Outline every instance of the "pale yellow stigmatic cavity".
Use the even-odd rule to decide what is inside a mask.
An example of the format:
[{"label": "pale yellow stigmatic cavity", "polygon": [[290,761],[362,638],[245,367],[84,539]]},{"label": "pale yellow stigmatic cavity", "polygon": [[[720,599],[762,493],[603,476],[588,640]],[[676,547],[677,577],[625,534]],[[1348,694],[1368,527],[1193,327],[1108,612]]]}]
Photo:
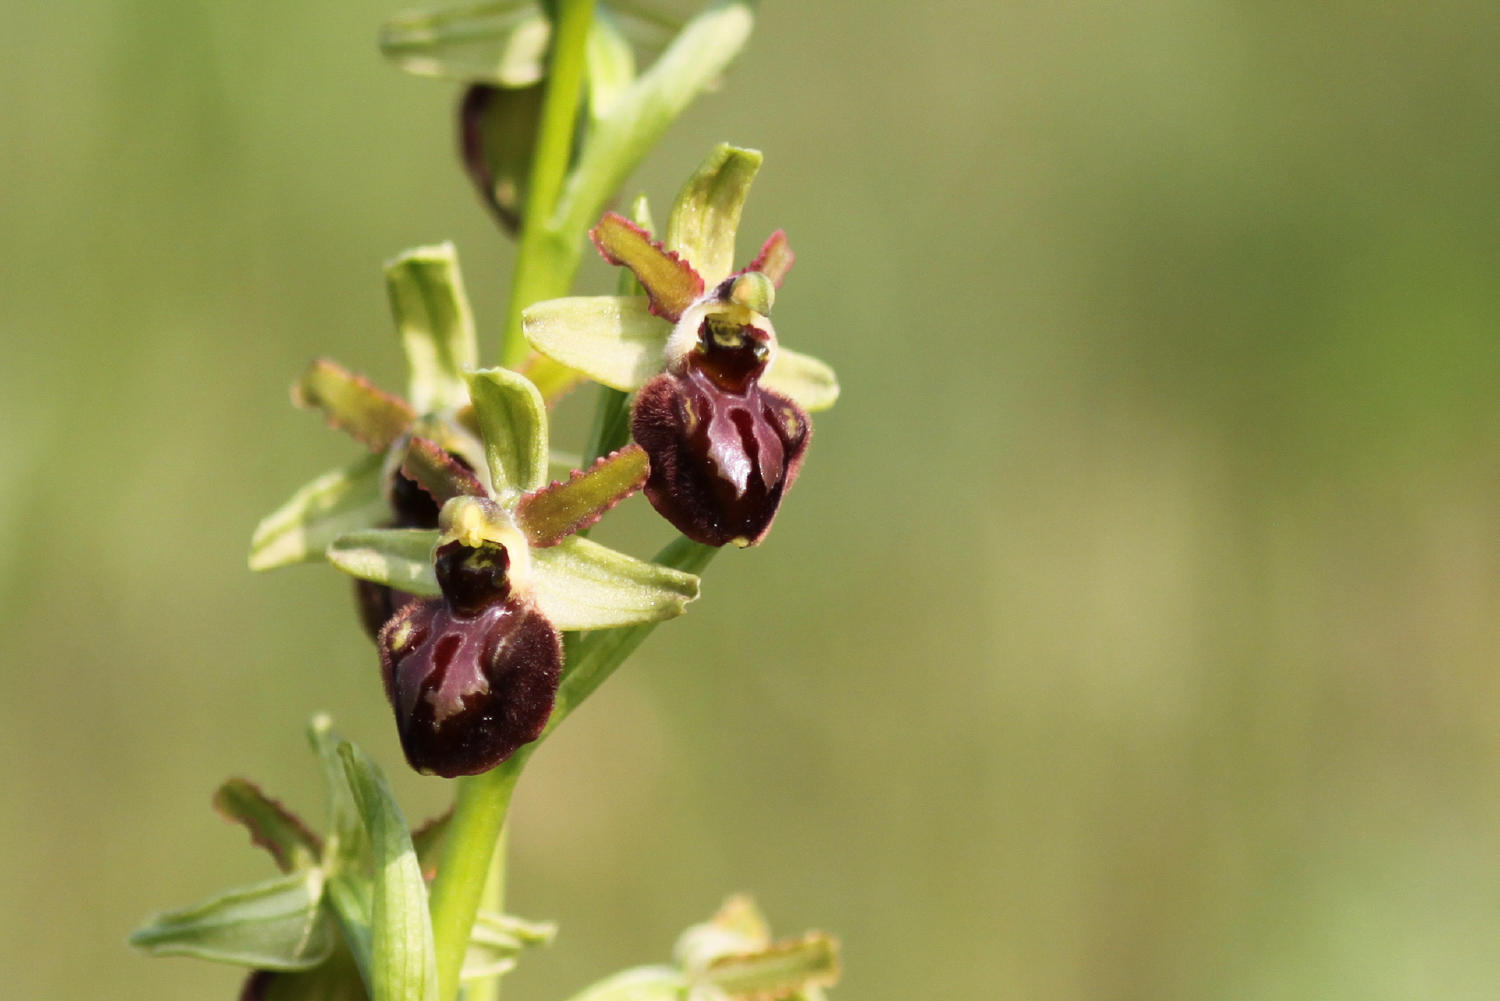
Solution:
[{"label": "pale yellow stigmatic cavity", "polygon": [[441,510],[439,521],[440,534],[438,546],[454,541],[473,549],[492,543],[504,548],[509,560],[507,576],[513,590],[528,594],[532,588],[532,568],[529,543],[512,518],[499,504],[484,498],[469,496],[459,496],[449,500]]}]

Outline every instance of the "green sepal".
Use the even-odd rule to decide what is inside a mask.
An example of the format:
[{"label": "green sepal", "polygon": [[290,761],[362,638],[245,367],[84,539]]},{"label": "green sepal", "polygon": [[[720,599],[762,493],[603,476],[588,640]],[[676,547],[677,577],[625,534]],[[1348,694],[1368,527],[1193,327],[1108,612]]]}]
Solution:
[{"label": "green sepal", "polygon": [[592,985],[572,997],[569,1001],[687,1001],[688,980],[681,971],[667,966],[647,966],[622,971]]},{"label": "green sepal", "polygon": [[619,97],[635,79],[636,73],[635,57],[629,41],[608,7],[601,5],[595,9],[586,46],[588,101],[588,109],[591,123],[595,124],[607,115]]},{"label": "green sepal", "polygon": [[547,417],[543,397],[535,385],[523,375],[503,368],[492,368],[469,374],[468,381],[475,413],[482,435],[494,494],[502,501],[536,488],[546,482],[548,463]]},{"label": "green sepal", "polygon": [[515,509],[515,521],[533,546],[549,547],[594,524],[609,510],[643,486],[649,471],[649,461],[640,446],[632,445],[596,461],[588,470],[574,470],[567,481],[553,483],[523,496]]},{"label": "green sepal", "polygon": [[836,375],[827,364],[811,356],[778,346],[772,362],[760,379],[760,384],[764,387],[787,396],[810,413],[831,408],[838,398],[840,390]]},{"label": "green sepal", "polygon": [[501,975],[514,969],[520,953],[530,947],[550,944],[556,934],[556,924],[549,922],[533,922],[509,915],[481,910],[476,917],[460,977],[461,981],[473,981]]},{"label": "green sepal", "polygon": [[469,402],[464,373],[477,367],[477,345],[471,308],[466,294],[452,242],[407,250],[384,265],[387,290],[409,368],[408,401],[417,412],[426,413],[460,408]]},{"label": "green sepal", "polygon": [[438,444],[422,436],[413,436],[408,442],[401,466],[401,473],[418,484],[439,506],[455,496],[485,496],[484,487],[473,474]]},{"label": "green sepal", "polygon": [[603,384],[624,392],[634,391],[665,367],[665,348],[673,327],[668,321],[651,314],[646,297],[594,296],[553,299],[534,304],[523,311],[523,331],[528,341],[538,352]]},{"label": "green sepal", "polygon": [[259,523],[252,537],[248,564],[252,570],[262,571],[297,563],[324,559],[325,548],[334,539],[347,532],[372,526],[388,519],[390,514],[381,486],[382,455],[368,455],[343,469],[324,474],[301,488],[282,506]]},{"label": "green sepal", "polygon": [[668,249],[683,254],[693,265],[707,287],[714,287],[734,270],[735,239],[744,203],[763,158],[759,151],[720,144],[709,155],[680,191],[669,216],[665,245]]},{"label": "green sepal", "polygon": [[504,2],[472,3],[430,11],[403,13],[390,18],[381,26],[378,43],[383,54],[403,69],[414,74],[492,83],[507,87],[520,87],[539,82],[544,75],[546,54],[550,36],[550,23],[538,4],[529,0],[508,0]]},{"label": "green sepal", "polygon": [[652,239],[648,232],[616,213],[608,212],[588,234],[599,251],[610,263],[627,267],[633,272],[650,297],[652,312],[673,321],[677,320],[693,301],[703,294],[705,282],[689,260]]},{"label": "green sepal", "polygon": [[373,870],[369,883],[370,957],[368,972],[372,1001],[435,1001],[438,992],[435,951],[426,890],[417,856],[404,819],[380,771],[358,748],[345,740],[337,748],[371,850]]},{"label": "green sepal", "polygon": [[318,359],[311,364],[294,387],[293,398],[297,406],[320,409],[331,425],[349,434],[373,452],[383,452],[410,427],[416,415],[412,407],[400,398],[379,389],[368,380],[326,359]]},{"label": "green sepal", "polygon": [[344,534],[336,539],[327,549],[328,561],[342,571],[352,576],[386,585],[411,594],[429,597],[441,594],[432,563],[432,551],[440,534],[435,530],[421,529],[372,529]]},{"label": "green sepal", "polygon": [[660,621],[682,614],[686,604],[699,596],[699,578],[692,574],[636,559],[575,535],[552,547],[532,550],[534,582],[533,598],[540,612],[560,631],[598,629]]},{"label": "green sepal", "polygon": [[272,856],[283,874],[316,866],[322,854],[322,841],[308,829],[304,822],[280,803],[265,794],[258,786],[242,778],[234,778],[223,783],[212,798],[213,807],[228,820],[241,824],[249,830],[253,843],[266,849]]},{"label": "green sepal", "polygon": [[316,966],[330,955],[334,942],[333,930],[320,907],[325,878],[321,869],[313,868],[281,876],[259,884],[230,891],[189,908],[160,914],[149,924],[130,935],[130,944],[154,955],[184,955],[261,969],[302,970]]}]

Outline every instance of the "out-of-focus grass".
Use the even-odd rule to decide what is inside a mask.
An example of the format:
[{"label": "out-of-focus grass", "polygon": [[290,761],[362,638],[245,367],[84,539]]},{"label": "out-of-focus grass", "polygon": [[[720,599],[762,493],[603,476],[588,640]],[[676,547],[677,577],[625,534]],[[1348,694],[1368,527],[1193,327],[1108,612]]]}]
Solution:
[{"label": "out-of-focus grass", "polygon": [[[1500,367],[1499,17],[1493,4],[961,4],[766,4],[752,48],[722,89],[681,121],[636,181],[662,204],[709,144],[727,138],[768,152],[745,230],[787,228],[801,257],[777,307],[783,338],[838,365],[846,396],[819,424],[807,469],[766,546],[717,560],[695,613],[662,632],[537,759],[518,796],[512,902],[524,914],[562,919],[560,941],[514,976],[514,998],[560,998],[601,972],[662,957],[676,931],[734,889],[753,888],[785,931],[823,924],[846,939],[846,998],[1492,998],[1500,987],[1499,793],[1500,415],[1492,401]],[[230,997],[236,975],[205,965],[134,957],[122,937],[145,913],[269,871],[206,806],[220,778],[248,773],[317,816],[321,801],[301,724],[321,708],[390,767],[412,814],[440,807],[444,784],[401,774],[370,650],[353,625],[343,584],[311,568],[255,579],[241,569],[250,527],[294,486],[350,454],[344,442],[286,405],[285,385],[308,356],[327,353],[390,383],[399,372],[378,263],[407,245],[457,240],[482,324],[496,331],[509,258],[451,163],[450,89],[382,66],[371,39],[388,3],[12,5],[1,72],[1,242],[0,491],[0,747],[8,764],[0,832],[10,875],[0,920],[7,991],[17,997]],[[664,534],[635,503],[607,533],[643,552]]]}]

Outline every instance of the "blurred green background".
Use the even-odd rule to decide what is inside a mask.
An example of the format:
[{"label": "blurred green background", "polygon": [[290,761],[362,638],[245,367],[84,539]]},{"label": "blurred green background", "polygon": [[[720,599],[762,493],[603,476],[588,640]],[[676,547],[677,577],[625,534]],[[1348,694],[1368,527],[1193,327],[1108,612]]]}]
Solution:
[{"label": "blurred green background", "polygon": [[[754,890],[782,932],[825,926],[844,937],[847,975],[835,998],[1245,999],[1496,998],[1500,989],[1500,123],[1500,8],[1492,3],[865,3],[765,4],[751,46],[719,92],[695,104],[631,183],[662,205],[714,141],[766,150],[740,248],[782,225],[800,255],[775,314],[782,338],[837,365],[845,398],[820,420],[806,469],[766,546],[720,557],[691,616],[662,630],[537,757],[517,795],[511,904],[522,915],[561,920],[561,938],[508,981],[510,999],[559,999],[611,969],[664,958],[676,933],[736,889]],[[228,999],[240,977],[227,967],[135,956],[123,937],[148,914],[272,872],[207,805],[225,776],[253,776],[321,822],[321,791],[301,728],[321,708],[388,767],[413,818],[446,802],[445,782],[406,773],[346,583],[315,567],[252,578],[243,562],[255,520],[353,447],[287,402],[288,383],[312,354],[327,354],[394,386],[401,369],[381,286],[381,260],[414,243],[456,240],[483,330],[497,332],[512,251],[481,211],[452,157],[452,86],[402,75],[375,53],[374,32],[393,0],[7,4],[0,162],[0,622],[3,897],[0,960],[8,998]],[[646,554],[667,536],[636,500],[602,537]],[[559,418],[576,440],[590,399],[579,393]],[[578,289],[607,292],[613,277],[591,263]]]}]

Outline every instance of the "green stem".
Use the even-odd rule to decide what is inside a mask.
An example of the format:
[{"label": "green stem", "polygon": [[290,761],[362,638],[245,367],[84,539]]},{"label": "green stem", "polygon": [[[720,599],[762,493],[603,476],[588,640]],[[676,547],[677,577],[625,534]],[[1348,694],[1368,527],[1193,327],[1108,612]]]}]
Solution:
[{"label": "green stem", "polygon": [[528,349],[521,330],[521,309],[535,302],[565,294],[572,279],[571,268],[558,264],[567,260],[570,240],[560,235],[550,224],[569,166],[586,71],[586,44],[593,17],[594,0],[558,0],[540,122],[529,182],[529,192],[522,216],[522,229],[501,354],[502,364],[515,369],[525,360]]},{"label": "green stem", "polygon": [[440,1001],[451,1001],[456,997],[462,965],[476,914],[487,887],[492,860],[498,856],[497,846],[514,786],[531,748],[523,748],[501,765],[487,773],[458,780],[455,808],[447,833],[442,858],[429,896],[437,961]]}]

